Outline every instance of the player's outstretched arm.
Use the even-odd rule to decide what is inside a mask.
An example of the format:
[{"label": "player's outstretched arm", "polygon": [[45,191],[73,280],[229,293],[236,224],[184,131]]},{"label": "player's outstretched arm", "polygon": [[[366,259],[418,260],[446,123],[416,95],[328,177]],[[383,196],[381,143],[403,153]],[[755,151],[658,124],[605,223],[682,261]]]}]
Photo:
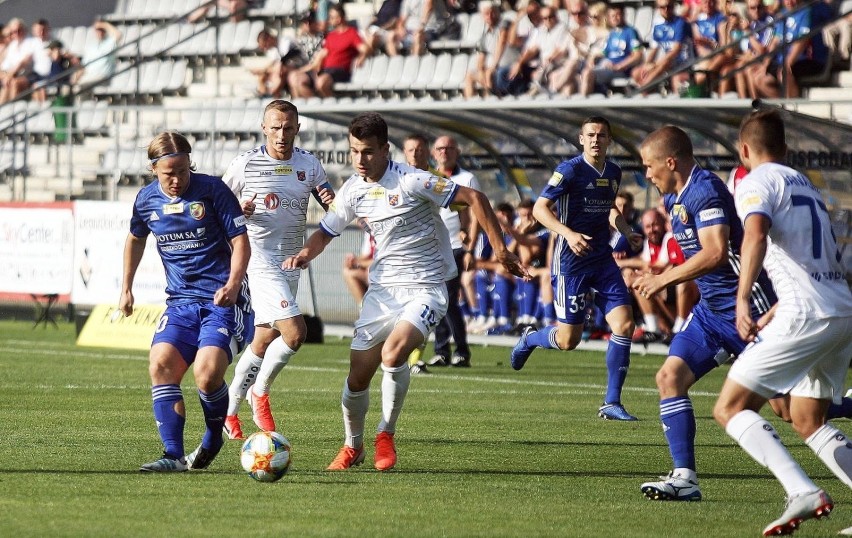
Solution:
[{"label": "player's outstretched arm", "polygon": [[137,237],[132,234],[128,234],[123,255],[123,271],[122,288],[119,303],[119,310],[126,316],[131,316],[133,312],[134,299],[132,291],[132,288],[135,275],[144,253],[146,241],[145,237]]},{"label": "player's outstretched arm", "polygon": [[311,260],[317,257],[331,241],[333,237],[324,232],[321,228],[312,234],[305,243],[303,249],[296,254],[285,259],[282,264],[282,269],[289,270],[306,268]]},{"label": "player's outstretched arm", "polygon": [[532,277],[516,255],[507,249],[503,241],[500,223],[485,194],[470,188],[459,186],[453,202],[467,204],[475,218],[483,228],[494,250],[495,258],[512,274],[527,280]]},{"label": "player's outstretched arm", "polygon": [[755,213],[747,216],[744,222],[744,234],[741,249],[741,268],[736,302],[737,324],[738,333],[743,340],[749,342],[754,340],[761,327],[752,320],[750,300],[753,285],[757,279],[763,264],[767,247],[767,239],[770,226],[769,218],[761,214]]}]

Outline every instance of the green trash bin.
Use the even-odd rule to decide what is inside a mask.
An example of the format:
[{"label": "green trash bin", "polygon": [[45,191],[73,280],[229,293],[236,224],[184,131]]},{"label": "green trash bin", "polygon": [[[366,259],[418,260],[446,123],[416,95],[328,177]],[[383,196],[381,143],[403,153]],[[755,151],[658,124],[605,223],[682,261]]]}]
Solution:
[{"label": "green trash bin", "polygon": [[[69,112],[65,111],[58,111],[54,110],[53,115],[55,127],[53,138],[54,143],[63,143],[67,141],[69,134]],[[54,99],[52,103],[52,108],[60,108],[69,106],[73,103],[70,95],[64,95],[60,93]],[[73,130],[73,119],[70,126]]]}]

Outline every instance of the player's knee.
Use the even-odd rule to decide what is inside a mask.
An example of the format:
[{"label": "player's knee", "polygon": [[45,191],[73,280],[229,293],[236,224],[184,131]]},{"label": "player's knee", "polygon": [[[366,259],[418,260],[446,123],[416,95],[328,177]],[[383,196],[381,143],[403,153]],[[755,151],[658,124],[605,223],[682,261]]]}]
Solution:
[{"label": "player's knee", "polygon": [[739,410],[733,408],[720,400],[716,402],[713,411],[713,417],[716,422],[724,428],[725,428],[730,420]]},{"label": "player's knee", "polygon": [[574,349],[578,346],[582,339],[582,335],[577,335],[571,334],[564,336],[557,333],[556,342],[559,349],[563,351],[569,351]]}]

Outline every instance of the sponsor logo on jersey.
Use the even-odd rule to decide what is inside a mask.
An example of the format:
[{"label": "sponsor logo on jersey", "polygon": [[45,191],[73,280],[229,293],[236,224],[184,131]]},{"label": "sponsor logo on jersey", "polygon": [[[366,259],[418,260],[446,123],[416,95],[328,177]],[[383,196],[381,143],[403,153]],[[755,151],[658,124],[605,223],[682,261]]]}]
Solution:
[{"label": "sponsor logo on jersey", "polygon": [[429,178],[424,181],[424,188],[428,190],[432,188],[433,185],[431,179],[432,181],[432,177]]},{"label": "sponsor logo on jersey", "polygon": [[556,186],[560,183],[563,177],[563,175],[562,174],[558,172],[554,172],[548,181],[548,185],[555,187]]},{"label": "sponsor logo on jersey", "polygon": [[264,198],[264,203],[265,207],[269,210],[274,210],[278,208],[280,204],[280,198],[274,193],[268,193]]},{"label": "sponsor logo on jersey", "polygon": [[596,186],[601,187],[605,187],[609,186],[610,183],[608,179],[604,178],[599,178],[597,179],[596,180]]},{"label": "sponsor logo on jersey", "polygon": [[266,170],[265,171],[261,171],[259,175],[262,177],[267,176],[272,176],[274,172]]},{"label": "sponsor logo on jersey", "polygon": [[306,172],[302,170],[298,170],[300,171],[297,171],[297,180],[301,182],[304,182],[306,179]]},{"label": "sponsor logo on jersey", "polygon": [[399,195],[397,194],[389,194],[388,197],[388,204],[393,207],[393,206],[397,206],[399,203]]},{"label": "sponsor logo on jersey", "polygon": [[201,220],[205,215],[205,208],[203,202],[192,202],[190,205],[190,215],[196,220]]},{"label": "sponsor logo on jersey", "polygon": [[384,187],[375,187],[366,192],[365,198],[370,200],[374,200],[381,199],[385,197],[385,191]]},{"label": "sponsor logo on jersey", "polygon": [[205,227],[201,227],[196,229],[196,235],[198,239],[203,238],[206,234],[206,229]]},{"label": "sponsor logo on jersey", "polygon": [[158,214],[155,212],[153,212],[149,220],[152,221],[156,221],[160,220]]},{"label": "sponsor logo on jersey", "polygon": [[276,166],[273,172],[277,175],[291,175],[293,172],[293,167],[288,165],[285,165],[281,166]]},{"label": "sponsor logo on jersey", "polygon": [[740,205],[741,205],[743,209],[748,210],[755,207],[759,206],[761,204],[761,200],[760,196],[756,195],[750,195],[748,196],[743,196],[740,201]]},{"label": "sponsor logo on jersey", "polygon": [[724,218],[724,211],[720,208],[711,208],[700,211],[698,215],[698,220],[702,222],[708,221],[713,219]]},{"label": "sponsor logo on jersey", "polygon": [[164,215],[174,214],[178,214],[183,213],[184,209],[183,203],[169,204],[163,204],[163,211]]},{"label": "sponsor logo on jersey", "polygon": [[233,219],[233,221],[235,226],[239,227],[241,226],[245,226],[247,223],[245,216],[241,215]]},{"label": "sponsor logo on jersey", "polygon": [[684,205],[679,204],[675,204],[672,208],[671,213],[673,219],[678,218],[684,224],[688,224],[688,214],[686,209]]},{"label": "sponsor logo on jersey", "polygon": [[433,188],[432,187],[432,191],[436,193],[440,193],[443,192],[447,184],[447,180],[446,180],[442,178],[438,178]]},{"label": "sponsor logo on jersey", "polygon": [[282,299],[284,300],[281,300],[280,305],[283,308],[288,308],[289,306],[289,301],[285,300],[287,299]]}]

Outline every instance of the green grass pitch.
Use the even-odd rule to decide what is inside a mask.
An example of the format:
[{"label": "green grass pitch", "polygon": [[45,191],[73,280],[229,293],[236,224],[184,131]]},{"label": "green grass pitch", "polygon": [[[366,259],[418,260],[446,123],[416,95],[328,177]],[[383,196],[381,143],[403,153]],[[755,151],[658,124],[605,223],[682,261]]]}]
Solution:
[{"label": "green grass pitch", "polygon": [[[670,460],[659,422],[654,375],[663,357],[634,353],[624,396],[625,406],[641,420],[634,423],[605,422],[595,416],[606,384],[603,353],[537,351],[521,373],[509,368],[507,348],[475,347],[471,369],[436,369],[433,375],[414,377],[396,435],[399,460],[396,470],[383,474],[372,469],[372,443],[364,466],[345,473],[323,471],[342,443],[340,393],[348,365],[348,342],[332,338],[324,345],[305,345],[276,381],[271,394],[272,409],[294,449],[292,472],[274,484],[256,483],[239,466],[239,442],[229,442],[209,470],[169,475],[140,474],[138,465],[158,457],[162,450],[152,417],[146,353],[74,347],[73,326],[32,330],[29,323],[0,321],[0,536],[534,536],[623,537],[758,536],[763,527],[782,512],[784,492],[768,471],[757,465],[711,420],[711,409],[727,368],[711,373],[694,388],[693,399],[698,422],[697,457],[704,500],[696,504],[651,502],[643,498],[638,485],[670,470]],[[852,523],[852,492],[829,472],[787,425],[776,423],[783,438],[810,475],[833,495],[837,505],[830,519],[804,522],[799,536],[832,536]],[[187,451],[194,449],[204,425],[190,374],[183,385],[187,406]],[[375,377],[366,429],[371,438],[380,414],[379,375]],[[246,405],[242,414],[247,434],[255,430]],[[842,419],[837,425],[852,432],[852,424]]]}]

